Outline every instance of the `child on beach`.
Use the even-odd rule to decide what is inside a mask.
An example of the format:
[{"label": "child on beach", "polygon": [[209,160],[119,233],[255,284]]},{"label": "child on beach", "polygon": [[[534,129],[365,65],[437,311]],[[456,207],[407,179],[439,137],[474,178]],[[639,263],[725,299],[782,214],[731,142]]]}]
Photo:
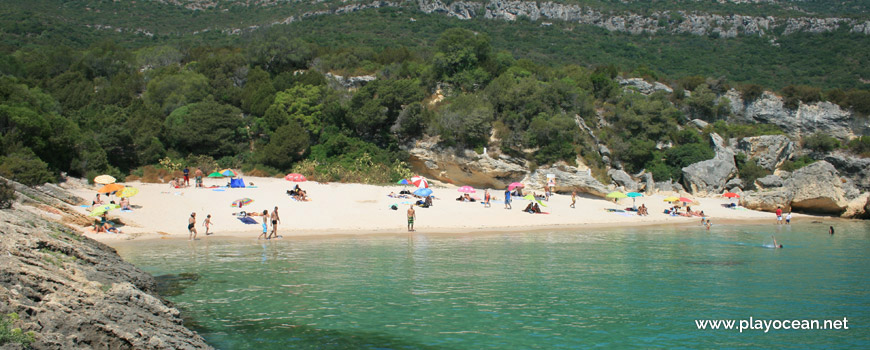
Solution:
[{"label": "child on beach", "polygon": [[786,216],[785,219],[786,224],[789,225],[790,225],[790,221],[792,217],[791,211],[789,211]]},{"label": "child on beach", "polygon": [[203,225],[205,228],[205,234],[208,236],[214,234],[210,232],[210,226],[212,225],[211,220],[211,216],[209,213],[203,223]]},{"label": "child on beach", "polygon": [[268,210],[264,210],[262,214],[263,219],[262,228],[262,232],[258,237],[258,241],[262,235],[265,239],[269,239],[267,236],[268,229],[267,227],[267,223],[269,219]]}]

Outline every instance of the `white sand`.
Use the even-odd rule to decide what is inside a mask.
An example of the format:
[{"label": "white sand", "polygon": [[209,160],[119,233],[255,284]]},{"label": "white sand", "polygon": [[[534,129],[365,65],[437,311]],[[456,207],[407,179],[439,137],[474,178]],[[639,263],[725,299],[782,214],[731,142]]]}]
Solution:
[{"label": "white sand", "polygon": [[[87,236],[103,241],[157,238],[188,238],[187,224],[190,213],[197,212],[198,238],[205,239],[203,221],[208,213],[212,215],[214,237],[242,237],[254,239],[260,234],[262,217],[255,217],[257,225],[244,224],[233,215],[241,210],[230,205],[234,200],[247,197],[255,201],[242,210],[261,212],[278,206],[281,219],[277,230],[283,237],[339,234],[406,233],[406,212],[412,199],[389,198],[388,193],[403,190],[402,185],[390,186],[305,182],[299,183],[312,200],[308,202],[293,201],[285,192],[296,184],[282,179],[245,177],[245,182],[253,182],[258,188],[222,189],[171,188],[166,184],[126,183],[140,189],[140,193],[131,198],[132,205],[140,207],[131,212],[111,211],[108,217],[121,219],[126,225],[122,234],[97,234],[87,229]],[[523,213],[528,200],[514,199],[512,210],[506,210],[501,202],[494,203],[490,209],[477,202],[459,202],[455,200],[460,194],[455,186],[435,186],[431,187],[437,198],[431,208],[415,207],[417,217],[415,228],[420,233],[460,233],[494,231],[587,228],[591,226],[618,226],[664,224],[700,224],[700,217],[674,217],[662,213],[669,205],[662,195],[637,198],[637,205],[647,204],[650,216],[638,216],[633,213],[612,213],[605,209],[632,207],[631,198],[621,199],[618,205],[604,199],[578,195],[577,208],[570,208],[570,195],[554,195],[542,208],[548,215]],[[734,220],[774,220],[773,214],[743,209],[727,209],[720,204],[732,202],[726,198],[696,198],[701,204],[693,206],[693,210],[703,210],[715,225]],[[95,196],[97,187],[77,189],[77,194],[90,201]],[[205,179],[205,185],[225,185],[227,180]],[[491,192],[494,198],[503,200],[504,190]],[[483,188],[471,196],[483,198]],[[398,204],[400,210],[390,210],[390,204]],[[82,213],[88,213],[88,208],[80,208]]]}]

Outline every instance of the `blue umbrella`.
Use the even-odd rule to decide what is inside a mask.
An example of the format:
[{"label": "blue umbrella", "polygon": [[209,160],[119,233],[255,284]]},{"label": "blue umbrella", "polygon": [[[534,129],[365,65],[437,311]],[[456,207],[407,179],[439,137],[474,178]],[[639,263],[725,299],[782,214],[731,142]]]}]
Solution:
[{"label": "blue umbrella", "polygon": [[428,188],[421,188],[413,192],[414,195],[422,197],[427,197],[431,195],[432,194],[432,190]]},{"label": "blue umbrella", "polygon": [[643,195],[643,194],[636,192],[630,192],[626,194],[628,198],[629,197],[632,198],[633,202],[633,206],[634,205],[636,197],[642,197]]}]

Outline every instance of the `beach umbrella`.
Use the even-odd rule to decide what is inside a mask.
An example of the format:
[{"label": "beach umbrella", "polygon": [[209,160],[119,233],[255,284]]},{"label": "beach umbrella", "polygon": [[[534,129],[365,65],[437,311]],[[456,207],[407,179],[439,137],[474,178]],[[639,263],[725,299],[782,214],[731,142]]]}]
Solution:
[{"label": "beach umbrella", "polygon": [[206,177],[213,178],[221,178],[225,176],[219,172],[214,172],[210,174]]},{"label": "beach umbrella", "polygon": [[102,214],[114,209],[120,208],[120,206],[116,204],[103,204],[105,205],[101,205],[93,207],[90,216],[94,216],[94,217],[102,215]]},{"label": "beach umbrella", "polygon": [[459,192],[468,193],[475,193],[476,191],[475,189],[469,186],[463,186],[458,189]]},{"label": "beach umbrella", "polygon": [[633,202],[633,206],[635,206],[635,201],[637,197],[642,197],[643,195],[643,194],[636,192],[630,192],[626,194],[627,197],[632,198]]},{"label": "beach umbrella", "polygon": [[616,199],[627,198],[628,196],[624,193],[618,191],[614,191],[609,193],[605,196],[608,198],[612,198]]},{"label": "beach umbrella", "polygon": [[679,198],[674,196],[670,196],[663,199],[663,201],[670,202],[675,202],[679,200]]},{"label": "beach umbrella", "polygon": [[124,189],[124,186],[119,184],[113,183],[112,184],[108,184],[104,186],[97,191],[99,193],[110,193],[122,190]]},{"label": "beach umbrella", "polygon": [[415,176],[410,179],[412,184],[417,187],[420,188],[428,188],[429,186],[427,179],[421,176]]},{"label": "beach umbrella", "polygon": [[535,201],[541,206],[542,206],[546,207],[547,206],[533,195],[531,194],[529,194],[521,198],[531,201]]},{"label": "beach umbrella", "polygon": [[117,197],[122,198],[132,197],[133,196],[139,193],[139,189],[138,188],[130,187],[124,187],[117,195]]},{"label": "beach umbrella", "polygon": [[722,195],[727,198],[739,198],[740,196],[740,195],[735,193],[729,192],[726,193]]},{"label": "beach umbrella", "polygon": [[398,181],[397,184],[404,185],[410,185],[410,184],[409,180],[405,179],[402,179]]},{"label": "beach umbrella", "polygon": [[305,176],[297,173],[292,173],[285,176],[285,180],[295,182],[304,182],[307,180]]},{"label": "beach umbrella", "polygon": [[224,169],[220,171],[221,174],[228,177],[234,177],[238,176],[238,173],[235,171],[231,169]]},{"label": "beach umbrella", "polygon": [[431,189],[427,188],[420,188],[413,192],[414,195],[422,197],[427,197],[431,195],[433,191]]},{"label": "beach umbrella", "polygon": [[248,198],[244,198],[240,199],[234,200],[231,206],[241,208],[246,205],[248,205],[252,203],[253,201],[253,199]]},{"label": "beach umbrella", "polygon": [[109,175],[101,175],[94,178],[94,183],[101,184],[105,185],[115,183],[116,179],[113,177]]},{"label": "beach umbrella", "polygon": [[511,183],[508,187],[508,190],[515,190],[513,189],[520,187],[518,188],[523,188],[525,187],[524,184],[517,182],[513,182],[515,183]]},{"label": "beach umbrella", "polygon": [[688,203],[692,203],[695,201],[692,199],[684,197],[680,197],[678,200],[681,202]]}]

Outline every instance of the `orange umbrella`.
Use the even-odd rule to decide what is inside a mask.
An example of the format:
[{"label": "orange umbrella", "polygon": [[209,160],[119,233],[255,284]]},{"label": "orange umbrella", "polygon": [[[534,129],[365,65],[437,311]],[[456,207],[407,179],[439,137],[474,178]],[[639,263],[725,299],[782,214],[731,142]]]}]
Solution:
[{"label": "orange umbrella", "polygon": [[124,189],[124,186],[116,183],[112,183],[104,186],[97,191],[99,193],[110,193],[118,191]]}]

